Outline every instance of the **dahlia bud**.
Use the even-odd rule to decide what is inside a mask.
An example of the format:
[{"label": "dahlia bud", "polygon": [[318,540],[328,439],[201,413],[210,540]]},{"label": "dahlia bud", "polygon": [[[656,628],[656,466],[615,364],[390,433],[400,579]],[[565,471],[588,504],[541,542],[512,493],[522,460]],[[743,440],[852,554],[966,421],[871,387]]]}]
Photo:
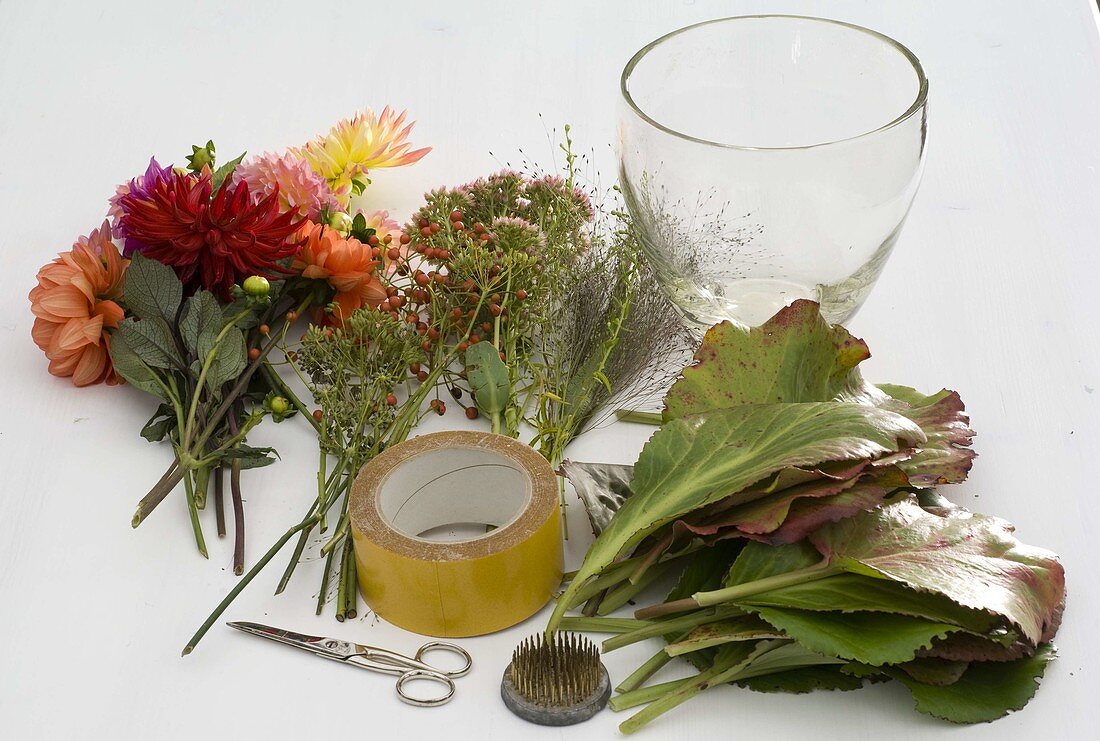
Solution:
[{"label": "dahlia bud", "polygon": [[244,292],[249,296],[255,298],[263,298],[267,296],[270,290],[270,284],[268,280],[262,276],[254,275],[245,279],[242,285]]},{"label": "dahlia bud", "polygon": [[215,160],[215,148],[212,141],[208,141],[204,146],[200,147],[196,145],[192,145],[192,154],[186,157],[189,164],[188,169],[195,173],[199,173],[207,166],[213,168]]},{"label": "dahlia bud", "polygon": [[290,407],[290,403],[286,398],[279,396],[273,398],[270,402],[271,411],[278,415],[286,414]]},{"label": "dahlia bud", "polygon": [[353,219],[347,213],[338,211],[332,213],[329,218],[329,226],[335,230],[346,236],[353,229]]}]

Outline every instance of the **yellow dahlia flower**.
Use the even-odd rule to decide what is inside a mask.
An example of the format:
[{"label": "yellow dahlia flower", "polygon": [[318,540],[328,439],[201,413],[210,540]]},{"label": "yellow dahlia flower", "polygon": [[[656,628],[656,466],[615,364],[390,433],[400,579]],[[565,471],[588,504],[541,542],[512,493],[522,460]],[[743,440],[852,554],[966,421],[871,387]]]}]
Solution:
[{"label": "yellow dahlia flower", "polygon": [[340,120],[326,135],[319,136],[297,151],[306,160],[314,171],[326,179],[342,205],[346,206],[353,193],[359,193],[369,181],[366,177],[368,171],[375,168],[400,166],[416,162],[430,151],[429,147],[410,151],[412,145],[406,140],[415,122],[404,123],[408,112],[396,113],[387,105],[378,117],[368,108],[349,119]]}]

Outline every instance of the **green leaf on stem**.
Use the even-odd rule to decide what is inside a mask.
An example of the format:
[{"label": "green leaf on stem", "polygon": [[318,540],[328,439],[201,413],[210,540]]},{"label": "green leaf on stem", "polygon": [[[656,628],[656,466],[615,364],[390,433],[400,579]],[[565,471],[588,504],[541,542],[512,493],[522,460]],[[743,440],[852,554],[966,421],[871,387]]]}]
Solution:
[{"label": "green leaf on stem", "polygon": [[216,194],[222,186],[230,177],[235,169],[241,162],[247,153],[242,151],[242,154],[221,166],[213,172],[211,183],[211,193]]},{"label": "green leaf on stem", "polygon": [[177,425],[176,411],[169,404],[161,404],[149,420],[141,430],[141,436],[151,442],[157,442],[161,440]]},{"label": "green leaf on stem", "polygon": [[490,342],[481,342],[468,347],[464,354],[469,383],[479,410],[486,415],[498,414],[507,406],[510,395],[510,381],[508,367],[500,358],[498,349]]},{"label": "green leaf on stem", "polygon": [[277,451],[271,447],[253,447],[243,444],[239,444],[221,453],[222,458],[238,462],[241,469],[257,468],[273,464],[278,457]]},{"label": "green leaf on stem", "polygon": [[160,319],[173,325],[182,299],[182,285],[172,268],[157,261],[145,257],[139,252],[135,252],[125,274],[123,293],[125,305],[131,313],[142,319]]},{"label": "green leaf on stem", "polygon": [[169,369],[183,367],[183,362],[168,324],[161,317],[152,317],[140,320],[129,316],[119,324],[118,333],[133,352],[147,365],[154,368]]},{"label": "green leaf on stem", "polygon": [[200,290],[185,302],[179,325],[179,332],[185,346],[191,354],[202,360],[206,353],[200,351],[200,345],[205,345],[208,351],[225,323],[221,309],[215,297],[208,291]]},{"label": "green leaf on stem", "polygon": [[145,363],[132,348],[121,333],[117,332],[111,335],[110,354],[114,369],[129,383],[139,389],[167,401],[169,400],[164,388],[158,381],[156,372]]}]

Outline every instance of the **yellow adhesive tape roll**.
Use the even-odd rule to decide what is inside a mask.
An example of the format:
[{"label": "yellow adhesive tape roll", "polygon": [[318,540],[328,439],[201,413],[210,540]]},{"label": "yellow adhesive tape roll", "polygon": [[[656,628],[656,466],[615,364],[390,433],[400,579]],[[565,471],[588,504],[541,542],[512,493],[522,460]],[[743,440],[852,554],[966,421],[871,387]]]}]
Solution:
[{"label": "yellow adhesive tape roll", "polygon": [[[489,633],[515,625],[541,609],[561,583],[563,559],[557,482],[552,468],[544,458],[528,446],[502,435],[469,431],[449,431],[420,436],[387,449],[363,468],[353,484],[349,509],[359,585],[366,602],[381,617],[402,628],[431,636],[460,637]],[[496,528],[470,539],[444,542],[421,537],[422,533],[454,523],[485,523]]]}]

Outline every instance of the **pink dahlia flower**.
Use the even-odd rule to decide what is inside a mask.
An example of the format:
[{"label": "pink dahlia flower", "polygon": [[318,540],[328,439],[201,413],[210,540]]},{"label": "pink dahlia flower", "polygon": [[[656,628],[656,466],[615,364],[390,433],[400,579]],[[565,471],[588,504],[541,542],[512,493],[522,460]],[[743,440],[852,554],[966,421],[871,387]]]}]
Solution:
[{"label": "pink dahlia flower", "polygon": [[318,220],[322,210],[335,211],[339,206],[336,196],[324,178],[313,171],[308,162],[291,154],[266,153],[243,162],[234,170],[234,181],[246,180],[255,200],[262,199],[277,191],[281,208],[285,211],[296,210],[298,214],[311,220]]}]

